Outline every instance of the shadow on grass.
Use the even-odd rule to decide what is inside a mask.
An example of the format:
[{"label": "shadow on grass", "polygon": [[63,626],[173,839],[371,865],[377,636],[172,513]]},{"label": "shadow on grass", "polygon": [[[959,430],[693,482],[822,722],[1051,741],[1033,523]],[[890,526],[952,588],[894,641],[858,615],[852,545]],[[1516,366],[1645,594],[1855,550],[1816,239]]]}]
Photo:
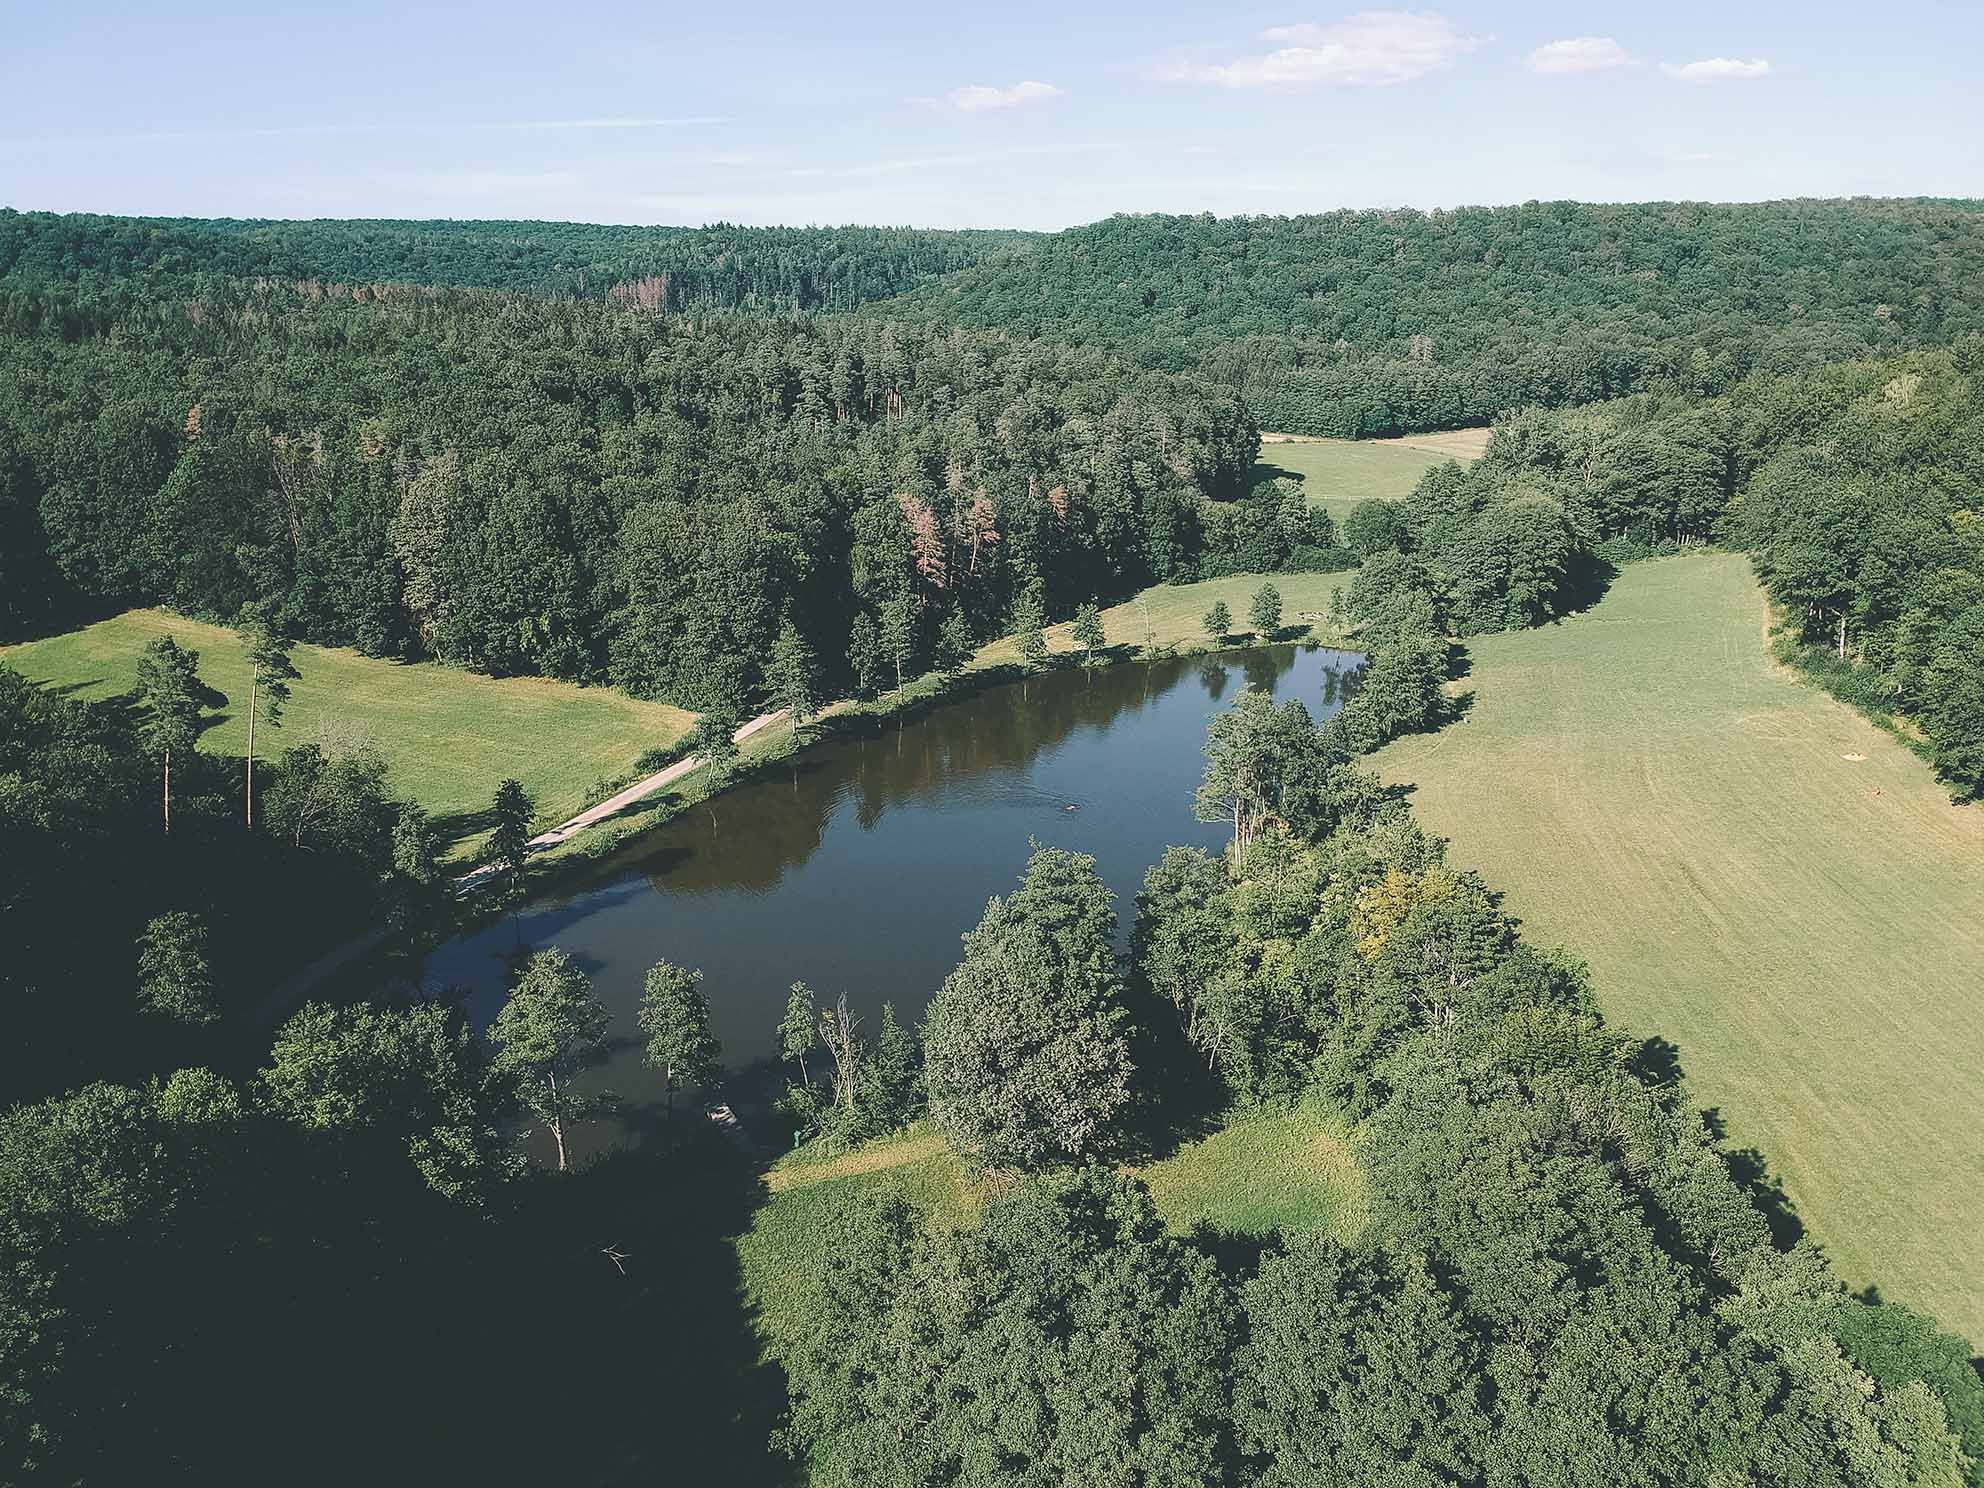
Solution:
[{"label": "shadow on grass", "polygon": [[[1731,1177],[1762,1213],[1774,1244],[1783,1251],[1806,1236],[1806,1229],[1780,1179],[1772,1173],[1762,1153],[1755,1148],[1721,1149]],[[1686,1096],[1685,1079],[1679,1047],[1664,1037],[1654,1036],[1641,1041],[1634,1050],[1628,1069],[1652,1090],[1670,1099]],[[1728,1139],[1728,1125],[1720,1109],[1712,1107],[1700,1111],[1705,1127],[1718,1147]]]},{"label": "shadow on grass", "polygon": [[[787,1398],[783,1372],[762,1358],[762,1342],[746,1299],[735,1245],[766,1196],[757,1168],[679,1103],[674,1121],[648,1112],[649,1142],[603,1155],[573,1175],[543,1175],[516,1219],[514,1253],[534,1257],[535,1326],[508,1349],[520,1372],[508,1412],[484,1411],[475,1430],[518,1449],[501,1448],[503,1481],[776,1484],[792,1480],[791,1466],[770,1448]],[[487,1431],[488,1421],[568,1423],[536,1432]]]},{"label": "shadow on grass", "polygon": [[1604,596],[1619,572],[1616,565],[1594,553],[1587,551],[1574,556],[1559,592],[1559,610],[1549,623],[1554,624],[1571,615],[1582,613],[1594,607]]}]

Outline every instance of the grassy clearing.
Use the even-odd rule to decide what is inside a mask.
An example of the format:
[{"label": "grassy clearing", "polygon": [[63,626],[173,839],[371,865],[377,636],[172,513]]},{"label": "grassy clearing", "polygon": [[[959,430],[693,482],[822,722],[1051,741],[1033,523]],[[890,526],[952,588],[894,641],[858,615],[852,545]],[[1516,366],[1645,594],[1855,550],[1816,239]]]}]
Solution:
[{"label": "grassy clearing", "polygon": [[[1352,1239],[1365,1223],[1365,1182],[1348,1132],[1338,1117],[1308,1108],[1250,1113],[1158,1162],[1136,1169],[1170,1227],[1182,1235],[1203,1221],[1229,1231],[1248,1233],[1326,1231]],[[823,1160],[802,1152],[782,1158],[767,1174],[768,1199],[737,1244],[747,1294],[759,1311],[760,1325],[774,1344],[797,1326],[805,1278],[825,1242],[827,1220],[860,1193],[901,1195],[937,1226],[953,1228],[971,1223],[1002,1180],[969,1174],[934,1130],[920,1124],[906,1133]]]},{"label": "grassy clearing", "polygon": [[1978,1343],[1984,1332],[1984,1116],[1977,1079],[1984,1062],[1984,809],[1952,807],[1926,767],[1893,737],[1774,664],[1765,648],[1765,605],[1742,556],[1709,554],[1628,566],[1596,609],[1547,628],[1471,641],[1473,708],[1442,733],[1400,741],[1377,756],[1385,777],[1412,784],[1423,824],[1452,838],[1455,861],[1479,866],[1538,941],[1565,943],[1589,958],[1604,1005],[1619,1026],[1673,1040],[1698,1100],[1722,1110],[1735,1145],[1758,1147],[1804,1221],[1853,1283],[1928,1309]]},{"label": "grassy clearing", "polygon": [[[473,845],[497,781],[513,774],[538,798],[540,825],[550,825],[580,810],[595,783],[624,773],[644,750],[673,742],[693,724],[693,715],[666,705],[636,701],[613,689],[580,687],[538,678],[494,679],[429,663],[399,664],[344,650],[297,645],[293,657],[301,676],[279,731],[258,727],[257,750],[266,756],[320,738],[328,729],[368,737],[386,757],[394,786],[433,812],[458,850]],[[26,676],[90,699],[112,698],[133,688],[139,654],[152,638],[167,633],[201,653],[201,676],[230,700],[201,740],[203,750],[239,755],[246,749],[248,674],[239,639],[231,631],[156,610],[136,610],[70,633],[10,648],[0,658]]]},{"label": "grassy clearing", "polygon": [[1359,501],[1368,499],[1399,500],[1409,496],[1425,471],[1453,459],[1471,464],[1485,449],[1490,429],[1469,429],[1383,440],[1343,440],[1296,436],[1265,436],[1256,471],[1256,478],[1276,477],[1298,481],[1312,505],[1320,505],[1340,524]]},{"label": "grassy clearing", "polygon": [[[1171,646],[1184,653],[1211,648],[1201,621],[1215,602],[1225,601],[1233,617],[1235,641],[1258,640],[1247,627],[1250,600],[1264,583],[1273,583],[1282,598],[1285,630],[1291,633],[1302,627],[1301,614],[1326,615],[1332,589],[1348,588],[1352,577],[1349,573],[1319,574],[1238,575],[1183,585],[1159,585],[1141,592],[1136,598],[1102,611],[1105,634],[1111,647]],[[974,667],[1009,665],[1018,659],[1017,648],[1009,638],[989,644],[978,652]],[[1051,653],[1076,652],[1071,622],[1051,627],[1044,633]],[[1308,635],[1328,640],[1327,626],[1321,620],[1308,622]]]},{"label": "grassy clearing", "polygon": [[1171,1157],[1138,1170],[1171,1228],[1184,1233],[1203,1220],[1224,1231],[1257,1235],[1327,1231],[1349,1240],[1362,1230],[1366,1216],[1366,1181],[1346,1125],[1332,1113],[1306,1107],[1248,1113],[1217,1132],[1183,1147]]}]

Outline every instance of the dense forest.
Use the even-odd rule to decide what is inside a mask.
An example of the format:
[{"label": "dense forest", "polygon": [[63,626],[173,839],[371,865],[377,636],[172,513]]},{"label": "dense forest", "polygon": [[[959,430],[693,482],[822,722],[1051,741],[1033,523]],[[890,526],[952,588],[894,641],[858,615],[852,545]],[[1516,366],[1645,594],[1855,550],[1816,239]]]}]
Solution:
[{"label": "dense forest", "polygon": [[1747,205],[1542,203],[1449,211],[1364,211],[1300,217],[1116,216],[959,272],[910,295],[907,308],[945,320],[1115,345],[1155,368],[1188,368],[1239,390],[1263,429],[1359,437],[1483,423],[1520,406],[1582,403],[1653,389],[1720,392],[1742,376],[1938,343],[1984,329],[1984,218],[1973,203],[1796,201]]},{"label": "dense forest", "polygon": [[645,228],[538,222],[253,221],[65,216],[0,209],[0,274],[20,284],[71,284],[86,295],[155,295],[217,280],[265,278],[345,284],[418,284],[624,300],[651,310],[745,309],[767,313],[839,310],[899,294],[1027,241],[1027,234],[1002,231],[945,232],[874,228]]},{"label": "dense forest", "polygon": [[662,317],[609,304],[427,289],[341,290],[239,284],[74,326],[72,298],[20,290],[3,300],[0,526],[9,533],[6,628],[18,633],[52,612],[153,601],[219,619],[264,602],[297,637],[392,656],[428,655],[488,672],[609,682],[697,708],[743,708],[784,618],[844,681],[857,632],[907,665],[923,659],[952,613],[978,638],[1003,632],[1016,598],[1037,586],[1050,613],[1224,562],[1217,544],[1239,540],[1215,509],[1248,492],[1256,433],[1237,399],[1182,376],[1132,371],[1104,354],[984,332],[933,332],[852,318]]},{"label": "dense forest", "polygon": [[[615,229],[552,224],[232,223],[0,214],[0,640],[143,602],[236,626],[266,707],[281,706],[293,640],[617,687],[701,711],[700,750],[760,703],[885,690],[1008,632],[1037,669],[1050,619],[1100,642],[1094,606],[1152,584],[1296,569],[1346,571],[1332,620],[1368,658],[1333,717],[1251,690],[1210,720],[1197,814],[1232,831],[1224,852],[1173,848],[1120,907],[1087,857],[1042,848],[987,910],[917,1026],[889,1015],[871,1039],[800,985],[776,1034],[793,1070],[780,1132],[830,1155],[918,1123],[988,1195],[973,1223],[936,1224],[900,1198],[838,1207],[768,1323],[740,1305],[735,1242],[767,1195],[757,1172],[672,1103],[720,1060],[694,968],[647,970],[638,1035],[671,1100],[640,1147],[566,1167],[565,1127],[597,1107],[577,1079],[616,1037],[581,965],[518,934],[502,1010],[485,1030],[420,977],[421,956],[462,921],[430,824],[367,749],[303,744],[255,764],[195,748],[215,706],[195,654],[155,641],[130,698],[86,704],[0,669],[0,998],[15,1034],[0,1056],[0,1478],[92,1483],[385,1476],[503,1481],[1214,1485],[1984,1485],[1984,1388],[1968,1345],[1907,1308],[1847,1291],[1762,1174],[1695,1105],[1666,1044],[1608,1027],[1576,953],[1537,945],[1359,761],[1388,739],[1446,724],[1467,636],[1544,623],[1592,601],[1618,565],[1715,541],[1744,548],[1786,623],[1782,654],[1918,743],[1958,798],[1984,794],[1983,235],[1966,203],[1519,208],[1284,219],[1120,218],[1050,238],[856,229]],[[1355,1236],[1170,1232],[1127,1165],[1241,1112],[1308,1105],[1343,1121],[1371,1196]],[[1433,468],[1406,501],[1360,503],[1341,525],[1255,471],[1261,426],[1364,434],[1497,419],[1483,459]],[[366,984],[284,1020],[269,995],[296,964],[358,934],[377,938]],[[515,903],[532,812],[515,781],[494,787],[498,886]],[[559,1169],[525,1167],[517,1134],[545,1129]],[[1274,634],[1281,600],[1264,584],[1249,619]]]}]

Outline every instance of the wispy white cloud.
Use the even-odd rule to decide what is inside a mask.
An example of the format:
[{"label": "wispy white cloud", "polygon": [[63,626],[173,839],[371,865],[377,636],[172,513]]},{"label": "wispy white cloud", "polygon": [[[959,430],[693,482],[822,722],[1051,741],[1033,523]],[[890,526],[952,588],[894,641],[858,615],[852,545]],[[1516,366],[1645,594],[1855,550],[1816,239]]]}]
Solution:
[{"label": "wispy white cloud", "polygon": [[1229,88],[1300,92],[1320,86],[1379,87],[1409,82],[1445,68],[1480,44],[1482,39],[1465,36],[1444,16],[1433,12],[1363,11],[1329,24],[1308,23],[1270,28],[1260,34],[1263,41],[1283,44],[1265,54],[1243,56],[1225,64],[1167,63],[1155,68],[1153,75],[1161,80],[1209,83]]},{"label": "wispy white cloud", "polygon": [[1608,37],[1580,37],[1554,41],[1538,48],[1529,55],[1526,65],[1535,73],[1552,76],[1575,75],[1637,65],[1637,60],[1615,39]]},{"label": "wispy white cloud", "polygon": [[1036,80],[1025,80],[1003,88],[977,84],[960,87],[944,95],[944,101],[963,112],[979,112],[1004,110],[1063,96],[1066,90],[1054,85]]},{"label": "wispy white cloud", "polygon": [[1770,74],[1770,63],[1763,58],[1744,60],[1716,57],[1683,64],[1662,63],[1662,72],[1681,81],[1699,84],[1759,79]]}]

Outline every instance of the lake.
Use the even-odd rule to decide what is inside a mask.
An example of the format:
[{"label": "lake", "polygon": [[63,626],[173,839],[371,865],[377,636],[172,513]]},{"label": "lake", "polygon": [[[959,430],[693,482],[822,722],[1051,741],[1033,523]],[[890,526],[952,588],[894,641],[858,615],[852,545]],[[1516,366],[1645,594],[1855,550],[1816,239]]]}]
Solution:
[{"label": "lake", "polygon": [[646,969],[661,958],[700,971],[728,1071],[717,1094],[747,1110],[775,1089],[776,1028],[792,981],[807,981],[824,1004],[844,992],[872,1036],[885,1000],[913,1024],[960,955],[960,938],[982,915],[988,897],[1012,888],[1034,843],[1092,853],[1114,893],[1125,939],[1145,870],[1172,844],[1220,845],[1228,829],[1193,818],[1208,717],[1251,685],[1301,700],[1319,720],[1336,711],[1340,682],[1363,658],[1316,646],[1280,647],[1053,673],[988,689],[870,737],[827,742],[642,836],[579,883],[526,905],[515,927],[509,918],[436,951],[429,976],[471,990],[469,1008],[479,1026],[493,1018],[518,947],[561,946],[589,976],[614,1017],[612,1058],[589,1080],[621,1096],[626,1117],[586,1136],[580,1150],[638,1131],[661,1100],[660,1079],[640,1065],[634,1016]]}]

